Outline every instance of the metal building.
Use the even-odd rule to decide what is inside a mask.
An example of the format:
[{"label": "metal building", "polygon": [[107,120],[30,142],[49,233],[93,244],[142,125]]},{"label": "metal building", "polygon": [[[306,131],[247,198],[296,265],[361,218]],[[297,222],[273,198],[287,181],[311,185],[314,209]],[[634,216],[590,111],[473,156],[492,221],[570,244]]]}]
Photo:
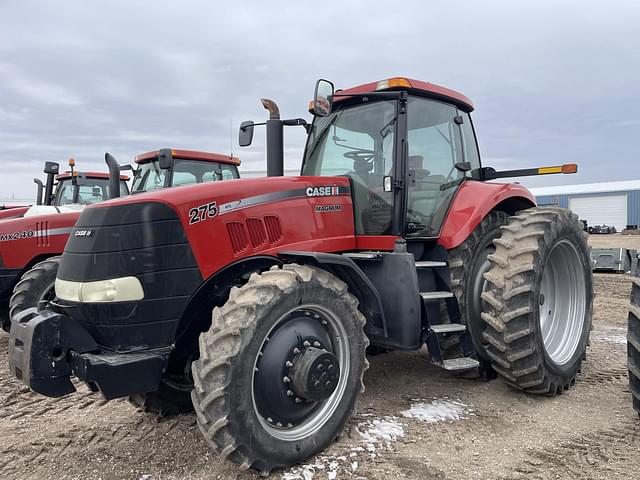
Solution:
[{"label": "metal building", "polygon": [[615,226],[619,232],[628,225],[640,225],[640,180],[608,182],[561,186],[530,188],[537,199],[538,205],[553,205],[571,209],[590,225],[602,225]]}]

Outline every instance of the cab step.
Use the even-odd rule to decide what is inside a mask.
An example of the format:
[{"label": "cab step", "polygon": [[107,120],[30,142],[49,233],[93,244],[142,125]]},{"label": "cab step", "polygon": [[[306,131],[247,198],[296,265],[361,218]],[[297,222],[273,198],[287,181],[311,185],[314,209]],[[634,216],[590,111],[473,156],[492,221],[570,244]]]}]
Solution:
[{"label": "cab step", "polygon": [[378,261],[382,260],[382,255],[377,252],[349,252],[341,254],[342,255],[355,260],[359,260]]},{"label": "cab step", "polygon": [[456,323],[448,323],[442,324],[430,325],[430,329],[433,333],[437,334],[452,333],[461,333],[466,331],[466,326],[462,324]]},{"label": "cab step", "polygon": [[429,302],[439,301],[443,299],[451,298],[455,295],[451,292],[445,291],[433,291],[431,292],[421,292],[420,294],[423,300]]},{"label": "cab step", "polygon": [[446,262],[436,261],[416,261],[415,264],[416,268],[431,268],[446,267],[447,263]]},{"label": "cab step", "polygon": [[460,357],[462,358],[447,359],[443,360],[442,364],[442,368],[448,371],[456,371],[467,370],[479,367],[480,365],[479,361],[473,358],[467,357]]}]

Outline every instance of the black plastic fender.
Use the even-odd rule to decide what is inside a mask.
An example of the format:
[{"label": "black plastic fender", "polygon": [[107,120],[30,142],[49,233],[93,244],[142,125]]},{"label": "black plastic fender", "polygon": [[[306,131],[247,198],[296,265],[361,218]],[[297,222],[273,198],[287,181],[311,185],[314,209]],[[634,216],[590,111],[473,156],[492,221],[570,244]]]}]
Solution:
[{"label": "black plastic fender", "polygon": [[377,289],[368,277],[354,261],[345,255],[319,252],[285,251],[278,253],[279,257],[292,262],[304,264],[311,264],[326,269],[346,283],[351,291],[358,299],[360,303],[359,308],[367,320],[365,331],[368,335],[387,338],[387,326],[381,298]]}]

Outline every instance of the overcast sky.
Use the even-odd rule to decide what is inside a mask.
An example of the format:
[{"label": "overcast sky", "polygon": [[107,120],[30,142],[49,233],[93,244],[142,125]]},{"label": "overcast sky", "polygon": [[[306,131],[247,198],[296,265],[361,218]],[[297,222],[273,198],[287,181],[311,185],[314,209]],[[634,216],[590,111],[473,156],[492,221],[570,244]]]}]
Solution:
[{"label": "overcast sky", "polygon": [[[0,0],[0,198],[31,198],[36,190],[31,179],[41,175],[43,161],[64,162],[74,156],[81,170],[104,169],[104,151],[112,152],[122,164],[131,162],[135,154],[163,147],[198,149],[228,153],[232,144],[245,169],[264,169],[264,130],[256,129],[256,141],[250,149],[237,148],[237,127],[241,120],[267,118],[258,100],[264,96],[278,101],[284,117],[309,116],[306,110],[317,77],[330,78],[339,89],[398,75],[444,84],[469,96],[477,104],[474,118],[484,164],[505,169],[572,162],[579,163],[579,175],[529,180],[528,185],[581,183],[638,178],[640,123],[640,1],[495,1],[311,2],[241,1],[225,7],[220,2],[60,1]],[[303,129],[291,127],[285,133],[287,169],[299,167],[304,140]]]}]

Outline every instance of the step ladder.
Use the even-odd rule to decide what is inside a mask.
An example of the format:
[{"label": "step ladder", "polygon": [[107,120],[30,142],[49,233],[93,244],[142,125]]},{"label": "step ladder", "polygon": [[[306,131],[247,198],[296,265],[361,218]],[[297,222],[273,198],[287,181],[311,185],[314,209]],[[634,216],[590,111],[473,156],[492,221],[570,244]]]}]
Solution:
[{"label": "step ladder", "polygon": [[[427,329],[426,333],[427,337],[427,344],[433,363],[449,371],[463,371],[479,367],[480,363],[474,358],[463,356],[452,358],[446,358],[443,346],[444,342],[453,336],[457,336],[462,344],[462,336],[467,333],[466,326],[460,323],[441,323],[440,310],[442,300],[454,298],[454,294],[450,291],[427,291],[419,293],[427,315]],[[447,267],[446,262],[428,261],[416,261],[416,269]],[[462,349],[460,349],[460,355],[462,355]]]}]

